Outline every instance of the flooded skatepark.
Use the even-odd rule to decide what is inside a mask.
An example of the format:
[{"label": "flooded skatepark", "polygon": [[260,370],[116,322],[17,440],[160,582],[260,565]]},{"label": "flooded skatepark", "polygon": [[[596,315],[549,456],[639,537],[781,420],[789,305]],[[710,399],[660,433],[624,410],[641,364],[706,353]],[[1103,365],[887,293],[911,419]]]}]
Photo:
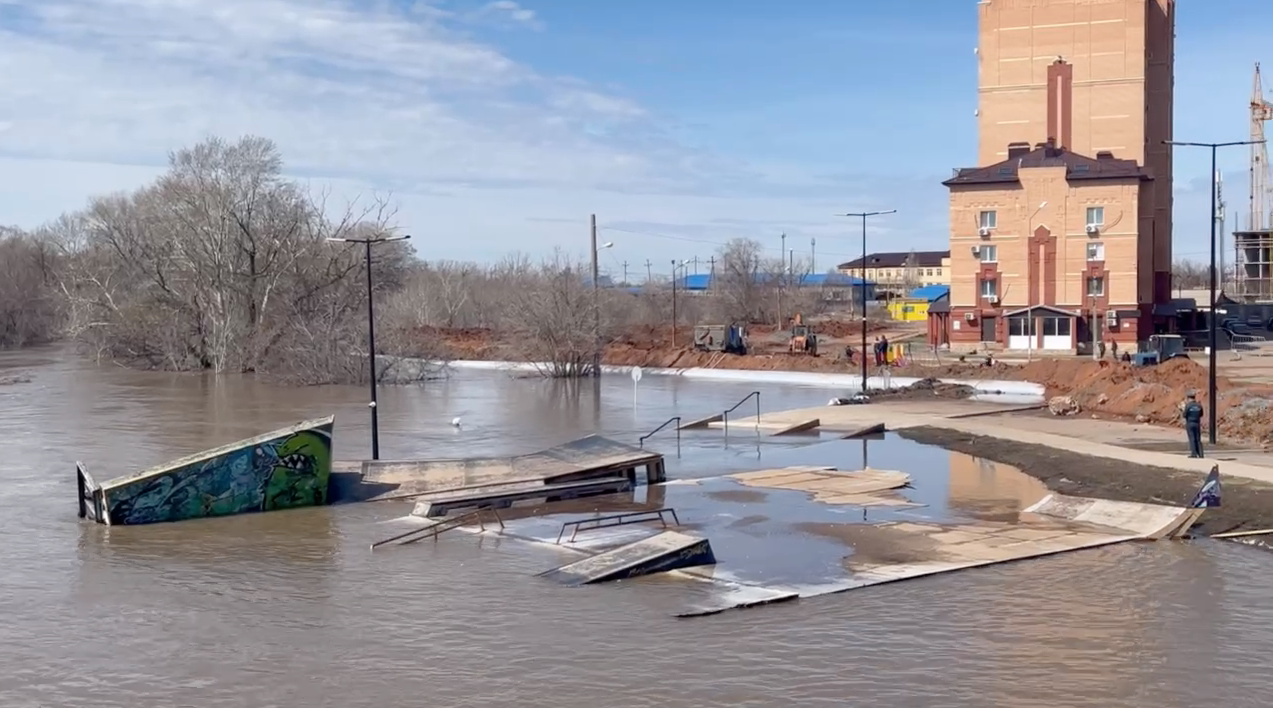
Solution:
[{"label": "flooded skatepark", "polygon": [[[1004,520],[1048,495],[1038,482],[1009,468],[890,437],[864,441],[732,434],[727,448],[720,430],[684,431],[677,456],[675,435],[652,437],[645,446],[666,455],[669,485],[562,503],[577,510],[554,518],[502,511],[510,536],[453,532],[431,541],[371,552],[367,546],[403,527],[410,502],[357,504],[138,527],[106,527],[78,522],[73,511],[75,459],[92,459],[105,477],[127,472],[321,413],[336,414],[335,455],[365,457],[367,434],[364,394],[360,389],[273,389],[256,383],[100,370],[27,355],[7,359],[32,375],[32,383],[0,390],[0,428],[12,445],[0,464],[0,528],[5,534],[0,601],[0,698],[5,706],[394,705],[423,696],[442,705],[591,706],[821,705],[1090,706],[1184,705],[1205,701],[1237,706],[1261,704],[1264,656],[1273,644],[1273,606],[1264,593],[1273,562],[1266,553],[1214,542],[1123,544],[692,620],[674,618],[686,607],[711,600],[715,587],[656,575],[629,582],[568,587],[537,576],[580,555],[554,546],[564,520],[639,506],[676,509],[684,532],[710,537],[721,570],[760,584],[811,585],[842,576],[852,548],[875,548],[844,518],[863,509],[815,501],[807,491],[760,486],[729,475],[799,466],[897,470],[912,476],[903,496],[922,506],[879,505],[867,509],[870,520]],[[708,416],[759,388],[766,410],[820,405],[835,393],[817,389],[646,378],[633,398],[632,382],[619,377],[574,386],[462,371],[450,381],[381,393],[382,448],[388,458],[521,454],[594,433],[631,443],[672,415]],[[580,533],[584,543],[599,543],[617,530]]]}]

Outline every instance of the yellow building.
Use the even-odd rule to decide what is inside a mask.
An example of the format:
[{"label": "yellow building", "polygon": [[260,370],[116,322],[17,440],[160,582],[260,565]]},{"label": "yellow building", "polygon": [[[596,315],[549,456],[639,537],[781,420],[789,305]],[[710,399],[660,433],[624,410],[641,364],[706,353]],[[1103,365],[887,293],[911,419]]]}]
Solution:
[{"label": "yellow building", "polygon": [[888,304],[888,310],[892,319],[905,322],[923,322],[928,319],[930,304],[947,297],[950,289],[948,285],[928,285],[911,291],[907,296],[890,300]]}]

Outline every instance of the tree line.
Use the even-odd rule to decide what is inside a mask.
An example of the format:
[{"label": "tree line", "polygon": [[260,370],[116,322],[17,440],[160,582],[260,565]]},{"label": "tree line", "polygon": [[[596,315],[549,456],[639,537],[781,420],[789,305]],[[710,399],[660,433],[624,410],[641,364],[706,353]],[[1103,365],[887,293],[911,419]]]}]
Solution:
[{"label": "tree line", "polygon": [[[366,380],[367,299],[363,249],[332,239],[385,237],[397,232],[394,206],[382,199],[332,210],[326,193],[314,193],[285,176],[282,155],[272,140],[249,136],[231,142],[216,137],[171,154],[167,170],[154,182],[134,191],[95,197],[86,206],[27,233],[13,228],[0,230],[0,349],[71,340],[90,356],[141,369],[253,373],[300,385]],[[670,325],[674,298],[670,282],[638,288],[594,288],[585,262],[560,251],[541,261],[517,254],[492,265],[418,259],[406,242],[396,241],[372,248],[379,354],[440,360],[447,356],[436,330],[477,328],[518,343],[518,358],[547,363],[547,376],[591,376],[594,350],[635,325]],[[766,258],[760,242],[735,238],[717,253],[711,297],[679,297],[676,320],[683,326],[704,322],[777,323],[797,310],[812,315],[827,305],[821,297],[793,284],[808,271],[806,264]]]}]

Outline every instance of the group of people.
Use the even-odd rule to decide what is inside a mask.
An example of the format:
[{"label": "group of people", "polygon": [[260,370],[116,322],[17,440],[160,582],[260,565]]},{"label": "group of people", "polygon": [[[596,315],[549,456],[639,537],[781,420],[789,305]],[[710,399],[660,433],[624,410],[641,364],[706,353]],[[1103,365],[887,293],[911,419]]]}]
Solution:
[{"label": "group of people", "polygon": [[[890,350],[890,343],[886,336],[878,336],[873,343],[873,357],[875,366],[888,366],[899,361]],[[845,348],[844,355],[847,360],[851,361],[856,361],[857,353],[850,343]]]}]

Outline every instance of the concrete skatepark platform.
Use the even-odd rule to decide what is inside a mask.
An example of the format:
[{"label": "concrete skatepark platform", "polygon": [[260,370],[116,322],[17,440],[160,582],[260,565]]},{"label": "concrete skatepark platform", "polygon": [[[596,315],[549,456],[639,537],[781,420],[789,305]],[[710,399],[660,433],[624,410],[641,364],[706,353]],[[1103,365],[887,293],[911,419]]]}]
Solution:
[{"label": "concrete skatepark platform", "polygon": [[663,531],[656,535],[614,548],[543,573],[539,575],[568,585],[580,585],[614,581],[692,567],[714,565],[716,560],[708,539],[672,531]]},{"label": "concrete skatepark platform", "polygon": [[631,484],[663,482],[665,477],[664,459],[662,454],[596,435],[592,435],[537,452],[514,456],[475,458],[392,461],[368,461],[354,465],[340,464],[333,491],[334,500],[342,502],[373,501],[414,498],[424,500],[430,495],[460,495],[477,496],[486,493],[496,496],[505,495],[512,485],[555,485],[620,477],[630,480]]},{"label": "concrete skatepark platform", "polygon": [[[889,449],[949,460],[950,470],[910,466],[914,474],[872,467],[853,470],[806,464],[676,480],[639,489],[680,514],[678,533],[708,538],[716,565],[668,571],[662,577],[688,582],[691,597],[677,616],[696,617],[732,609],[794,600],[941,573],[1136,540],[1181,537],[1204,509],[1081,499],[1054,494],[1023,473],[1001,465],[995,491],[984,488],[994,464],[924,446],[890,435],[874,455],[889,463],[901,461]],[[646,541],[667,530],[651,523],[598,529],[579,534],[577,540],[562,542],[563,525],[598,518],[599,514],[640,507],[633,492],[522,510],[521,518],[504,517],[502,529],[463,527],[467,533],[496,533],[579,558],[563,567],[596,568],[585,561]],[[808,446],[782,454],[807,459],[844,459],[867,446],[862,440],[843,440]],[[955,457],[964,471],[958,489],[946,478],[955,473]],[[581,570],[572,582],[590,576]],[[988,508],[986,499],[999,500]]]}]

